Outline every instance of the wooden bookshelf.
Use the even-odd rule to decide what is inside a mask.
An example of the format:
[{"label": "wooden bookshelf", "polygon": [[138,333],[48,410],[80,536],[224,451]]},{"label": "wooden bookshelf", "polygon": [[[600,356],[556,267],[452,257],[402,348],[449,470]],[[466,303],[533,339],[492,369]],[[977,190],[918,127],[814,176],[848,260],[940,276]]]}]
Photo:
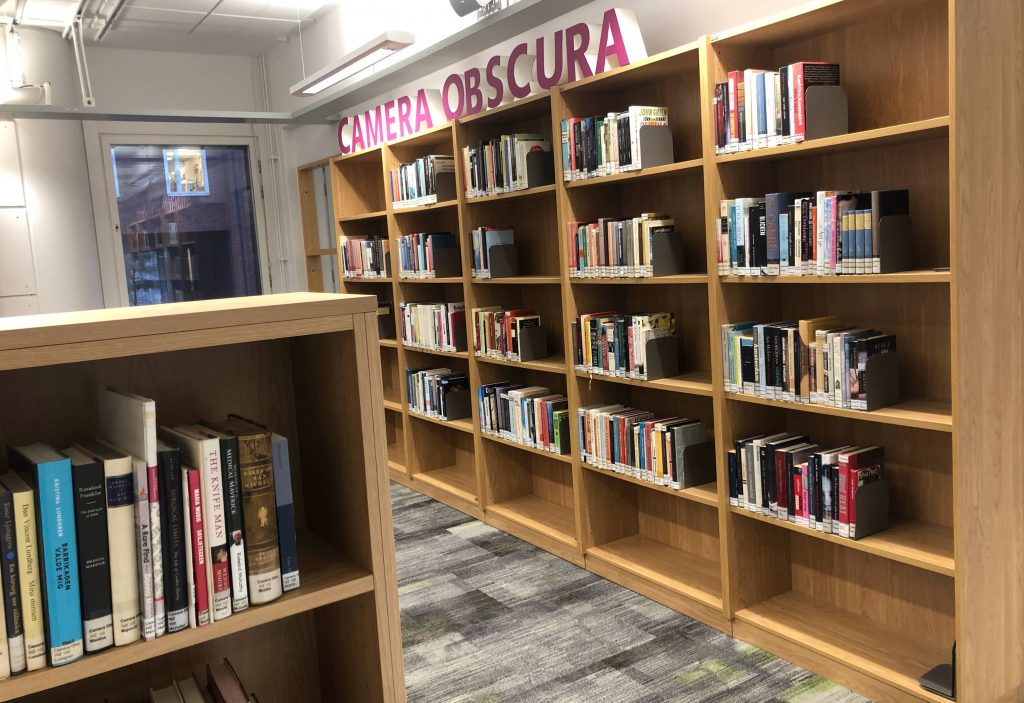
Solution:
[{"label": "wooden bookshelf", "polygon": [[[195,673],[202,678],[206,663],[228,656],[247,686],[265,698],[282,701],[405,701],[389,492],[385,478],[386,454],[375,307],[373,297],[298,293],[293,294],[15,318],[0,321],[0,386],[7,401],[0,410],[0,441],[7,446],[45,441],[59,447],[97,436],[96,397],[98,390],[113,384],[156,399],[159,423],[171,425],[236,413],[259,418],[289,438],[302,586],[267,605],[255,606],[210,625],[106,650],[61,667],[43,669],[0,682],[0,699],[40,703],[74,700],[99,703],[116,690],[120,700],[141,700],[149,690]],[[295,676],[280,677],[281,666],[294,666]]]},{"label": "wooden bookshelf", "polygon": [[[391,241],[412,226],[459,233],[464,274],[458,283],[383,288],[392,300],[464,300],[467,310],[485,305],[537,308],[549,333],[550,358],[521,364],[487,358],[435,359],[468,371],[473,386],[506,379],[548,386],[569,398],[570,415],[591,402],[614,402],[702,419],[715,431],[717,484],[678,491],[585,465],[580,460],[576,425],[572,422],[570,457],[554,457],[480,434],[476,405],[467,431],[411,420],[407,411],[387,413],[404,423],[405,457],[445,453],[417,483],[415,466],[392,477],[651,598],[764,647],[880,701],[937,700],[915,682],[930,667],[947,661],[955,637],[960,657],[987,675],[958,675],[961,700],[998,700],[1019,677],[1004,672],[1017,666],[987,642],[962,594],[1001,593],[997,561],[1021,562],[963,537],[999,543],[998,530],[975,518],[979,505],[1009,505],[998,498],[1020,488],[1008,478],[984,483],[990,472],[966,452],[956,378],[964,378],[963,359],[972,358],[973,391],[968,407],[1003,421],[1016,416],[986,410],[997,397],[1016,407],[1019,385],[1000,386],[985,344],[958,345],[954,326],[983,329],[988,337],[1010,328],[985,321],[988,308],[1000,308],[1008,321],[1021,318],[996,291],[972,298],[971,319],[958,312],[958,255],[975,262],[971,274],[984,279],[993,263],[957,239],[958,222],[977,230],[986,177],[976,168],[971,186],[958,179],[956,95],[953,57],[953,47],[972,53],[978,40],[955,43],[961,11],[1008,46],[1012,35],[991,18],[1012,26],[1009,0],[998,0],[983,13],[958,0],[824,0],[488,111],[382,149],[382,166],[428,153],[460,153],[462,146],[506,132],[548,133],[557,149],[561,119],[618,111],[632,104],[668,106],[675,162],[632,173],[566,182],[556,154],[555,185],[467,200],[459,167],[456,205],[397,220],[386,202]],[[910,188],[916,271],[857,276],[719,276],[713,231],[721,200],[769,192],[832,189]],[[898,335],[903,402],[869,413],[727,393],[722,380],[720,325],[745,320],[795,319],[834,313],[848,323],[875,326]],[[806,431],[818,442],[885,445],[893,503],[892,528],[858,541],[845,540],[729,506],[725,452],[737,438],[760,431]],[[838,61],[849,98],[849,134],[736,154],[716,155],[712,107],[714,86],[732,69],[780,65],[806,59]],[[565,264],[565,222],[651,211],[669,211],[684,239],[685,273],[650,279],[569,279]],[[679,377],[646,382],[579,372],[573,367],[570,325],[577,314],[601,309],[674,311],[681,340]],[[470,278],[471,228],[496,223],[515,226],[523,270],[519,279],[477,280]],[[972,450],[1000,466],[1011,462],[981,419],[972,421]],[[995,611],[1001,597],[987,598],[986,627],[1017,641]],[[988,73],[1012,73],[994,54],[970,57]],[[997,267],[1004,289],[1021,290],[1008,256]],[[995,110],[982,114],[983,98],[976,96],[966,112],[996,129]],[[397,344],[398,370],[427,358]],[[1020,172],[1002,160],[1006,182],[1020,183]],[[964,554],[985,582],[965,578]],[[979,133],[972,148],[988,148]],[[1003,520],[1018,524],[1001,506]]]}]

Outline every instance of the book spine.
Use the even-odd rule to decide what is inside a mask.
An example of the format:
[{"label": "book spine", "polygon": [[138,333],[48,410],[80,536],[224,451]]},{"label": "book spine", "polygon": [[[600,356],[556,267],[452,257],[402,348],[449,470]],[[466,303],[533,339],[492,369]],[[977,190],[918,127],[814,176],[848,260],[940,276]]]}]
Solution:
[{"label": "book spine", "polygon": [[232,611],[237,612],[245,610],[249,607],[248,588],[246,570],[244,528],[242,510],[241,488],[238,467],[238,443],[236,438],[224,438],[221,443],[221,460],[225,501],[225,515],[229,540],[228,544],[232,593]]},{"label": "book spine", "polygon": [[839,460],[838,503],[838,527],[837,534],[844,537],[850,537],[850,512],[849,508],[850,504],[849,479],[851,471],[850,472],[849,457],[846,455],[840,455]]},{"label": "book spine", "polygon": [[144,461],[133,457],[134,489],[136,500],[135,510],[136,542],[142,616],[142,632],[144,640],[153,640],[156,636],[155,614],[153,596],[153,580],[149,505],[148,492],[148,472]]},{"label": "book spine", "polygon": [[288,439],[275,433],[272,437],[272,446],[280,557],[282,590],[289,591],[299,587],[300,583],[291,477],[288,449]]},{"label": "book spine", "polygon": [[110,573],[107,538],[107,523],[103,468],[101,463],[95,462],[87,465],[76,466],[73,472],[74,496],[79,569],[84,646],[86,652],[96,652],[113,645],[113,629]]},{"label": "book spine", "polygon": [[10,673],[17,674],[25,671],[27,667],[23,618],[17,557],[17,521],[13,495],[5,491],[0,497],[0,569],[2,569],[2,581],[6,636],[9,656],[9,665]]},{"label": "book spine", "polygon": [[212,449],[209,453],[203,469],[203,501],[204,535],[207,546],[206,560],[207,570],[207,589],[211,604],[211,614],[214,621],[221,620],[232,614],[230,575],[222,480],[222,469],[220,463],[219,442],[210,442]]},{"label": "book spine", "polygon": [[162,529],[160,513],[160,479],[158,466],[149,466],[147,470],[148,492],[148,503],[150,518],[150,543],[152,571],[155,635],[159,637],[165,634],[167,628],[164,589],[163,558]]},{"label": "book spine", "polygon": [[269,434],[239,437],[239,458],[244,522],[246,526],[247,548],[246,556],[248,569],[250,600],[255,604],[267,603],[279,597],[282,591],[276,515],[274,477],[272,461],[272,451]]},{"label": "book spine", "polygon": [[182,488],[180,454],[177,449],[160,451],[158,457],[162,487],[161,504],[162,536],[165,567],[165,591],[167,632],[171,633],[189,628],[187,581],[184,538],[185,510]]},{"label": "book spine", "polygon": [[138,557],[136,553],[135,514],[133,480],[130,463],[126,463],[127,471],[122,471],[110,466],[105,471],[108,553],[111,575],[111,604],[113,624],[113,636],[115,647],[136,642],[141,636]]},{"label": "book spine", "polygon": [[79,582],[77,544],[74,517],[73,487],[69,460],[37,465],[36,473],[38,527],[41,535],[42,574],[48,654],[51,666],[61,666],[83,657],[82,619]]},{"label": "book spine", "polygon": [[28,671],[38,670],[46,666],[46,648],[42,594],[38,562],[39,554],[35,506],[31,492],[20,492],[13,495],[17,551],[18,572],[25,638],[26,667]]},{"label": "book spine", "polygon": [[187,472],[188,490],[189,520],[191,532],[192,563],[194,576],[196,621],[198,626],[208,625],[211,621],[206,558],[207,548],[203,520],[202,481],[199,470],[189,468]]}]

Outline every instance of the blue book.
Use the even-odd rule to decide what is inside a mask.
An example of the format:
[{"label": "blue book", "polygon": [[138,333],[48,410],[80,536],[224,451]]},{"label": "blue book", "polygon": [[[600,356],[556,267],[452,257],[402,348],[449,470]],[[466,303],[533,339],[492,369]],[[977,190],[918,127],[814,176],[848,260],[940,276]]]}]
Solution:
[{"label": "blue book", "polygon": [[74,491],[70,459],[45,444],[34,444],[9,449],[9,467],[20,474],[34,489],[36,502],[37,528],[40,539],[40,572],[43,583],[45,626],[49,663],[55,667],[81,659],[84,649],[80,596],[77,541],[75,527]]},{"label": "blue book", "polygon": [[789,239],[788,235],[789,229],[789,214],[788,209],[779,213],[779,223],[778,227],[779,237],[778,243],[779,247],[779,260],[781,266],[789,266]]},{"label": "blue book", "polygon": [[756,74],[755,81],[756,86],[757,112],[757,135],[767,135],[766,103],[765,82],[765,73],[761,72]]},{"label": "blue book", "polygon": [[274,432],[271,436],[272,446],[272,460],[274,472],[278,534],[282,585],[282,591],[289,591],[300,587],[300,580],[296,539],[296,528],[288,447],[288,439]]},{"label": "blue book", "polygon": [[738,265],[738,227],[739,229],[741,203],[738,200],[733,202],[733,206],[729,210],[729,229],[730,251],[730,266],[734,267]]}]

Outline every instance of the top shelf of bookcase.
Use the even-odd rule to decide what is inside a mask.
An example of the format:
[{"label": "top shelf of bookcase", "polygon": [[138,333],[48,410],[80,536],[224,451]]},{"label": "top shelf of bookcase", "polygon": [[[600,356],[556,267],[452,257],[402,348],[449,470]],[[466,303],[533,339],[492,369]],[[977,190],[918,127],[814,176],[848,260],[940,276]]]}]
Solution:
[{"label": "top shelf of bookcase", "polygon": [[561,86],[560,90],[567,94],[587,92],[628,91],[638,87],[674,78],[681,72],[699,70],[699,42],[691,42],[680,47],[656,54],[645,59]]}]

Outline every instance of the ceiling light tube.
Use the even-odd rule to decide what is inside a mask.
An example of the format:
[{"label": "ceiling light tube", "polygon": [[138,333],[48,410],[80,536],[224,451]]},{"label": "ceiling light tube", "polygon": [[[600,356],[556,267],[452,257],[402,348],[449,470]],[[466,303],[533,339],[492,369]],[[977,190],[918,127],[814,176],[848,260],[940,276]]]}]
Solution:
[{"label": "ceiling light tube", "polygon": [[384,33],[345,56],[335,63],[328,66],[305,78],[291,87],[290,91],[292,95],[302,97],[315,95],[375,64],[389,55],[414,43],[414,35],[408,32],[391,30]]}]

